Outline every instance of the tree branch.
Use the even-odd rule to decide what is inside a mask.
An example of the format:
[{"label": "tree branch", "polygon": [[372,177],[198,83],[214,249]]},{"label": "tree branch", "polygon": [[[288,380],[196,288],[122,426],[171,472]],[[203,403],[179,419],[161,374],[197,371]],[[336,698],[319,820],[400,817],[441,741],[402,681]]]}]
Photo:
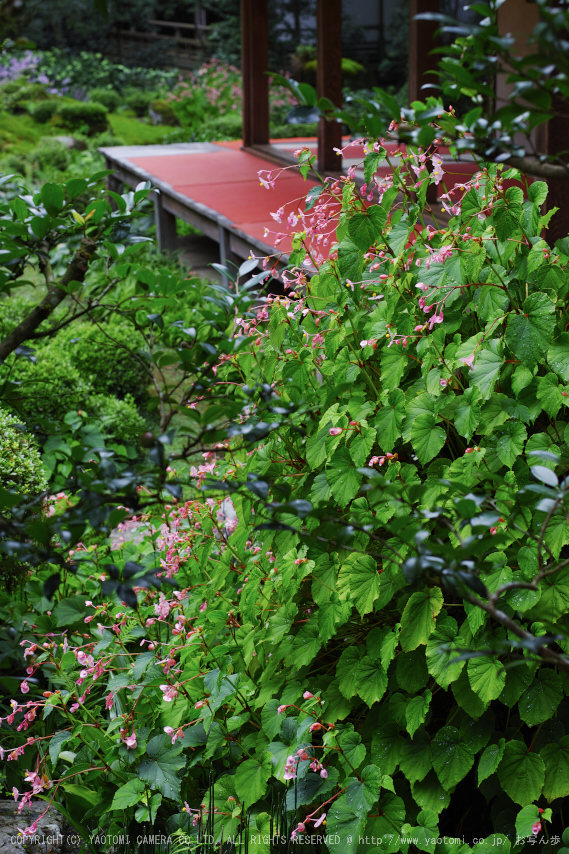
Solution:
[{"label": "tree branch", "polygon": [[75,253],[59,284],[54,283],[49,262],[40,260],[48,288],[48,292],[42,300],[0,344],[0,362],[4,360],[31,336],[44,320],[48,318],[68,294],[66,288],[73,281],[83,282],[88,268],[97,248],[97,244],[95,240],[88,238],[83,238],[79,247]]}]

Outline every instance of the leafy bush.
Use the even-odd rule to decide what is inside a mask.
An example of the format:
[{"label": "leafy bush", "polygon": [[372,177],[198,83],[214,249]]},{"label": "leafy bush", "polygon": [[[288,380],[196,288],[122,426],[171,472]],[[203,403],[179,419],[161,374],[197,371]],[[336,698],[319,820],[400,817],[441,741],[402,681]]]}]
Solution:
[{"label": "leafy bush", "polygon": [[46,476],[37,446],[29,434],[24,432],[20,419],[0,408],[0,486],[4,489],[11,490],[28,497],[35,497],[45,492],[48,487]]},{"label": "leafy bush", "polygon": [[[27,755],[8,767],[8,784],[17,786],[36,753],[28,738],[51,738],[39,766],[70,805],[74,796],[61,786],[70,770],[55,749],[61,744],[87,762],[94,813],[77,821],[84,837],[104,821],[111,834],[128,822],[151,822],[165,832],[189,834],[196,849],[206,836],[256,835],[273,822],[287,838],[316,833],[326,812],[326,847],[333,854],[418,850],[433,854],[439,837],[465,837],[460,852],[468,854],[475,838],[514,851],[516,838],[539,836],[544,825],[561,841],[563,800],[569,793],[567,588],[569,575],[564,550],[569,543],[567,296],[569,285],[569,239],[550,247],[543,238],[545,184],[522,184],[519,173],[488,165],[445,200],[451,219],[439,227],[424,222],[427,183],[442,180],[442,161],[435,152],[406,152],[387,181],[375,173],[387,153],[376,143],[366,156],[364,195],[348,178],[312,188],[310,228],[295,235],[285,297],[268,298],[266,307],[246,295],[252,284],[210,288],[198,330],[175,323],[176,357],[162,346],[165,324],[146,312],[147,328],[157,330],[159,366],[191,365],[198,378],[176,411],[186,422],[169,461],[164,454],[170,438],[148,437],[166,487],[179,501],[154,518],[149,513],[123,520],[108,563],[98,542],[83,551],[76,573],[67,575],[52,604],[41,601],[41,588],[30,583],[36,629],[26,632],[39,685],[33,701],[38,717],[13,738]],[[205,461],[190,467],[185,501],[173,468],[203,443],[209,437]],[[131,274],[152,293],[179,293],[179,287],[132,267]],[[172,597],[154,589],[157,570],[180,587]],[[40,646],[47,632],[66,633],[68,648]],[[338,239],[327,259],[321,253],[332,226]],[[68,714],[100,726],[68,729]],[[217,336],[196,349],[201,326]],[[313,158],[304,150],[300,168],[307,172]],[[242,266],[243,277],[257,265],[253,258]],[[20,723],[28,701],[13,712]],[[40,711],[51,715],[48,732]]]},{"label": "leafy bush", "polygon": [[60,105],[57,114],[63,126],[71,130],[79,130],[86,126],[89,135],[93,135],[105,131],[108,126],[108,111],[102,104],[94,102],[66,101]]},{"label": "leafy bush", "polygon": [[66,170],[70,164],[72,155],[68,147],[62,142],[56,138],[44,137],[32,152],[26,158],[35,172],[48,168],[52,168],[62,172]]},{"label": "leafy bush", "polygon": [[115,112],[121,104],[121,97],[118,92],[110,88],[94,88],[89,93],[89,97],[92,102],[100,103],[110,112]]},{"label": "leafy bush", "polygon": [[103,432],[112,439],[129,444],[136,444],[144,431],[148,429],[147,423],[138,411],[133,395],[127,394],[122,400],[105,393],[90,396],[86,404],[88,413],[93,416]]},{"label": "leafy bush", "polygon": [[149,106],[149,114],[154,124],[162,124],[174,126],[179,122],[176,114],[172,107],[171,103],[164,99],[158,99],[152,101]]},{"label": "leafy bush", "polygon": [[58,112],[59,104],[55,98],[51,100],[35,101],[30,102],[28,106],[28,110],[35,120],[41,123],[46,123]]},{"label": "leafy bush", "polygon": [[137,89],[133,90],[128,90],[124,97],[124,102],[125,106],[134,111],[138,117],[143,117],[147,115],[151,103],[154,99],[155,95],[150,92],[143,89]]},{"label": "leafy bush", "polygon": [[20,384],[17,391],[16,403],[21,416],[28,425],[34,426],[39,418],[62,420],[68,411],[82,408],[93,389],[90,381],[84,378],[80,371],[75,367],[67,353],[54,346],[44,348],[38,352],[36,364],[22,358],[15,361],[11,377]]},{"label": "leafy bush", "polygon": [[70,326],[58,333],[55,338],[42,352],[48,349],[54,354],[62,353],[79,372],[84,381],[98,393],[105,393],[120,398],[125,398],[128,394],[139,404],[145,402],[148,398],[149,375],[147,358],[137,353],[145,350],[145,343],[142,335],[138,334],[127,323],[121,324],[120,319],[115,319],[112,323],[99,326],[89,323],[78,323]]}]

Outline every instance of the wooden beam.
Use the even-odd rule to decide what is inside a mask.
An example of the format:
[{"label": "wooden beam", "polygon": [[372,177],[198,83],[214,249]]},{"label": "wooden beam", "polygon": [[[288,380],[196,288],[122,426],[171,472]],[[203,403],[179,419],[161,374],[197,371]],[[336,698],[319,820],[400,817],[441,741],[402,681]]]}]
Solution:
[{"label": "wooden beam", "polygon": [[[317,87],[318,97],[328,97],[338,108],[342,103],[342,71],[341,67],[342,51],[342,0],[318,0],[317,5]],[[342,128],[341,123],[326,120],[321,117],[318,138],[318,165],[320,172],[325,173],[341,171],[341,160],[335,152],[333,148],[341,148]]]},{"label": "wooden beam", "polygon": [[409,102],[420,100],[424,101],[427,96],[428,91],[421,91],[421,87],[426,84],[435,82],[434,76],[426,73],[436,67],[437,57],[429,54],[432,49],[438,46],[438,40],[435,35],[439,25],[437,21],[414,20],[416,15],[429,12],[439,12],[439,0],[409,0]]},{"label": "wooden beam", "polygon": [[268,43],[268,0],[241,0],[242,54],[243,104],[243,142],[245,147],[261,144],[269,144],[269,83],[267,74],[269,62]]}]

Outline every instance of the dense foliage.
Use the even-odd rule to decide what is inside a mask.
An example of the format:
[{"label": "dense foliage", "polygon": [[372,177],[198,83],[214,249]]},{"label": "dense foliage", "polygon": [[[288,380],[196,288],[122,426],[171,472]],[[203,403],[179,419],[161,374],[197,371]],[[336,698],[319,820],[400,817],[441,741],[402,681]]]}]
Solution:
[{"label": "dense foliage", "polygon": [[[27,584],[27,603],[11,603],[13,657],[28,671],[24,682],[14,678],[4,743],[10,749],[6,785],[21,790],[24,770],[29,783],[19,803],[39,794],[66,812],[87,841],[96,830],[107,836],[152,825],[195,845],[203,836],[248,837],[253,850],[266,851],[270,825],[286,838],[321,834],[330,852],[469,851],[486,852],[493,845],[520,852],[529,839],[548,834],[557,849],[563,828],[562,803],[569,788],[566,613],[567,608],[567,332],[569,240],[549,246],[543,236],[545,184],[526,184],[515,171],[487,165],[447,200],[451,219],[444,225],[425,220],[426,184],[444,179],[437,153],[409,150],[395,163],[377,142],[365,157],[366,187],[358,192],[352,179],[326,182],[311,190],[305,209],[277,210],[274,218],[297,227],[285,297],[253,298],[255,258],[244,264],[233,287],[212,286],[191,329],[176,303],[184,283],[155,275],[138,255],[137,244],[113,250],[111,222],[129,216],[134,197],[126,193],[114,214],[94,200],[82,208],[80,230],[94,204],[102,216],[92,229],[106,255],[106,279],[136,282],[128,316],[154,365],[162,435],[148,434],[149,458],[133,464],[116,445],[104,452],[81,414],[65,416],[68,431],[44,445],[44,459],[61,499],[40,524],[29,521],[24,504],[6,492],[2,549],[30,561],[59,561],[60,571],[41,567]],[[71,206],[50,213],[54,190],[49,188],[30,208],[8,203],[3,222],[16,233],[37,217],[56,216],[73,233]],[[386,157],[393,168],[393,180],[373,177]],[[304,149],[299,166],[306,175],[312,156]]]}]

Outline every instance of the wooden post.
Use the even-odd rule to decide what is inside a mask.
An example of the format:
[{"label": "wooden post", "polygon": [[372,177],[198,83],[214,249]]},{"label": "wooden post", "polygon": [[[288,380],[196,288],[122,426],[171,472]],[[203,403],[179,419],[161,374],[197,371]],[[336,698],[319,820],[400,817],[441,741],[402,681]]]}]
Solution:
[{"label": "wooden post", "polygon": [[416,15],[429,12],[439,12],[439,0],[410,0],[409,5],[409,102],[411,103],[416,100],[425,100],[428,91],[420,91],[424,84],[436,82],[434,76],[426,73],[436,67],[437,61],[436,56],[429,55],[431,50],[439,45],[435,34],[439,26],[437,21],[414,20]]},{"label": "wooden post", "polygon": [[268,0],[241,0],[242,54],[243,106],[243,147],[268,144],[269,140],[269,83],[267,74],[268,68]]},{"label": "wooden post", "polygon": [[[436,68],[437,60],[436,56],[431,56],[430,51],[439,45],[436,34],[439,24],[435,21],[415,20],[416,15],[428,12],[439,12],[439,0],[409,0],[409,103],[418,100],[424,101],[428,95],[428,90],[422,91],[422,85],[434,82],[434,76],[426,73],[430,70]],[[428,185],[426,201],[430,204],[435,203],[437,199],[437,188],[435,184]]]},{"label": "wooden post", "polygon": [[157,243],[161,251],[165,252],[174,251],[177,246],[176,217],[170,212],[163,207],[161,194],[156,193],[154,201],[156,236]]},{"label": "wooden post", "polygon": [[[317,5],[317,87],[318,97],[328,97],[337,107],[342,105],[342,71],[341,67],[342,49],[342,0],[318,0]],[[342,139],[342,127],[341,123],[320,118],[318,141],[318,166],[321,173],[338,172],[341,168],[341,160],[333,149],[340,148]]]}]

